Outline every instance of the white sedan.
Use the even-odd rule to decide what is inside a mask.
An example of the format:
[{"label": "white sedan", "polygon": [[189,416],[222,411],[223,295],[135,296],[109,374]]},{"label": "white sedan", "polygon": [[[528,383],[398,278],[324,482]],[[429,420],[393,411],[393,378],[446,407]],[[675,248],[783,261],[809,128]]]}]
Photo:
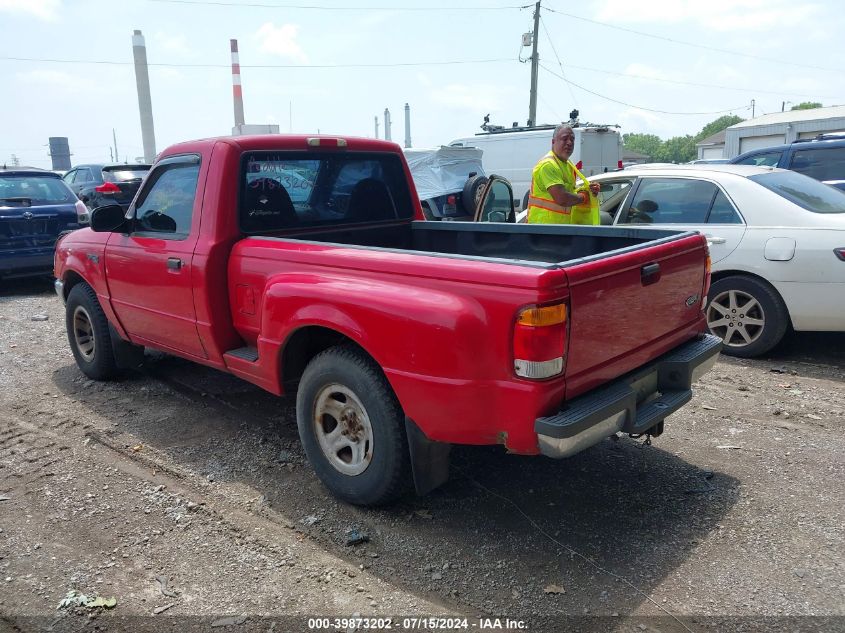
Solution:
[{"label": "white sedan", "polygon": [[590,182],[600,182],[602,223],[617,226],[631,225],[702,231],[708,239],[712,262],[712,282],[706,312],[710,331],[724,339],[724,353],[747,358],[764,354],[778,343],[790,327],[798,331],[845,331],[845,193],[792,171],[762,167],[717,165],[660,165],[637,167],[592,177]]}]

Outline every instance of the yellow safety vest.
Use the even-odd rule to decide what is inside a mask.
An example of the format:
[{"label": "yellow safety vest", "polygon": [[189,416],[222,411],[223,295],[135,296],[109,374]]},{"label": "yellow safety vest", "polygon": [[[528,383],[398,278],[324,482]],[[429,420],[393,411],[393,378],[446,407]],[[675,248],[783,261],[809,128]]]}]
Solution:
[{"label": "yellow safety vest", "polygon": [[562,185],[570,194],[575,192],[575,167],[570,161],[562,162],[551,150],[535,166],[532,173],[532,182],[528,202],[528,223],[571,224],[571,208],[558,205],[548,190],[549,186]]}]

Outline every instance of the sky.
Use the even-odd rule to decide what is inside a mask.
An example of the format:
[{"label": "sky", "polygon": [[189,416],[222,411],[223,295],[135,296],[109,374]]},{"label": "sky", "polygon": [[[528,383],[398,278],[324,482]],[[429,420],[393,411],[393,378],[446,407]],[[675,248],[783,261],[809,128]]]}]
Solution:
[{"label": "sky", "polygon": [[[73,163],[109,161],[116,145],[119,162],[133,162],[143,154],[132,50],[132,30],[141,29],[146,41],[157,151],[179,141],[229,134],[234,123],[229,39],[239,42],[246,123],[278,125],[281,132],[374,137],[376,116],[384,139],[384,109],[391,110],[393,141],[404,143],[404,104],[410,104],[412,146],[433,147],[479,132],[485,114],[497,125],[525,124],[529,114],[530,48],[522,45],[523,34],[533,30],[534,5],[522,0],[393,0],[131,0],[0,0],[0,164],[17,158],[21,164],[49,168],[48,136],[68,136]],[[845,104],[845,14],[834,0],[602,0],[588,1],[542,0],[538,45],[539,57],[537,123],[558,123],[578,108],[581,122],[619,125],[621,133],[650,133],[664,138],[699,132],[704,125],[724,114],[753,117],[774,112],[808,100],[828,106]]]}]

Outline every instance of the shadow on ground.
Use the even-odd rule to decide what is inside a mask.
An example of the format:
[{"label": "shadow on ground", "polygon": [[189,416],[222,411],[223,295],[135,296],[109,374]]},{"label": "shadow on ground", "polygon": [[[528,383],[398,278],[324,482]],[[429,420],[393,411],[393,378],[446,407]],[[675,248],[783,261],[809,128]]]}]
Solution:
[{"label": "shadow on ground", "polygon": [[[107,432],[117,439],[127,434],[163,453],[178,466],[218,482],[245,485],[266,496],[267,504],[329,551],[409,591],[468,613],[519,616],[532,621],[532,630],[562,630],[562,616],[629,614],[635,611],[665,616],[661,608],[678,612],[683,595],[655,596],[656,604],[645,598],[713,532],[738,499],[738,480],[722,473],[705,471],[655,446],[644,446],[627,439],[602,444],[566,461],[506,455],[499,447],[458,447],[454,450],[452,478],[445,486],[424,498],[411,497],[388,509],[366,510],[339,503],[323,489],[304,460],[297,433],[292,401],[275,397],[231,376],[171,357],[150,357],[145,373],[131,374],[118,383],[93,383],[84,379],[74,365],[56,370],[53,381],[64,392],[110,422]],[[355,528],[368,535],[371,542],[354,547],[345,545],[348,530]],[[595,625],[606,631],[607,621]]]}]

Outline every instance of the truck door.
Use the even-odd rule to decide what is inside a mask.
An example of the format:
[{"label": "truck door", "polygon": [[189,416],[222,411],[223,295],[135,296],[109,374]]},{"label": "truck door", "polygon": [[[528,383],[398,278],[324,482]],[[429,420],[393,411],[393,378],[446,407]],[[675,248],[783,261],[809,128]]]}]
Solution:
[{"label": "truck door", "polygon": [[129,209],[134,219],[130,234],[115,233],[110,236],[105,253],[105,265],[112,306],[122,325],[130,336],[164,348],[203,358],[207,357],[197,332],[193,292],[193,254],[198,238],[201,199],[197,200],[196,191],[200,168],[200,157],[195,155],[173,157],[160,161],[146,179],[134,209]]}]

